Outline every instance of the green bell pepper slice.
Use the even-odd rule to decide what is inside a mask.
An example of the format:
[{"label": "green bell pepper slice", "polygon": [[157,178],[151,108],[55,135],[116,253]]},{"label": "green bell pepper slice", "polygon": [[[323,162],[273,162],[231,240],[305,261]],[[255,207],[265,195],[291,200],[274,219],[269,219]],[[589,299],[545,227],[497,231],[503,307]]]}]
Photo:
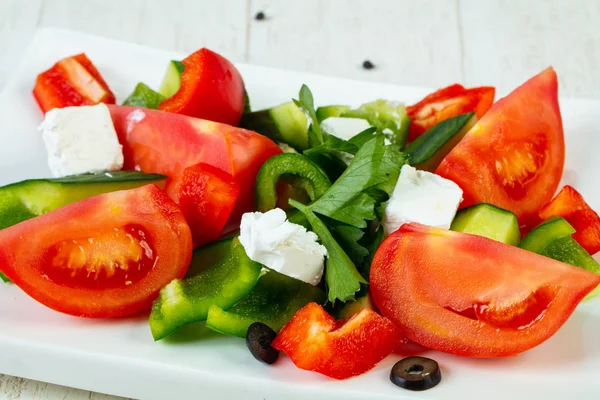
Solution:
[{"label": "green bell pepper slice", "polygon": [[225,334],[241,337],[245,337],[249,326],[255,322],[261,322],[269,326],[277,332],[292,318],[296,311],[311,302],[324,303],[326,299],[325,293],[319,288],[298,280],[281,274],[275,271],[270,271],[260,278],[256,286],[248,295],[227,312],[217,305],[210,306],[206,323],[207,327]]},{"label": "green bell pepper slice", "polygon": [[275,208],[278,200],[277,189],[277,184],[279,180],[285,176],[292,175],[296,177],[296,184],[306,191],[311,201],[315,200],[322,196],[331,185],[331,182],[326,174],[319,166],[304,155],[292,153],[285,153],[273,157],[266,161],[261,168],[257,177],[255,188],[256,200],[256,206],[259,211],[264,212]]},{"label": "green bell pepper slice", "polygon": [[[244,249],[238,239],[233,238],[229,250],[216,264],[204,269],[200,267],[198,275],[183,279],[175,279],[161,290],[159,296],[153,304],[149,320],[150,327],[154,340],[161,340],[187,324],[206,320],[209,308],[214,305],[226,310],[232,307],[252,290],[258,281],[261,274],[262,266],[248,258]],[[203,253],[194,252],[191,264],[204,262]]]}]

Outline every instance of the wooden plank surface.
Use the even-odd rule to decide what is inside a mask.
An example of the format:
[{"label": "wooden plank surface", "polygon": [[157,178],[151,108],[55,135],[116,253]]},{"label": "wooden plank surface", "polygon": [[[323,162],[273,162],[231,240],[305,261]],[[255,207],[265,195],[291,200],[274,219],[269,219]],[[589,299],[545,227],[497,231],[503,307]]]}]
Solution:
[{"label": "wooden plank surface", "polygon": [[[221,0],[0,0],[0,89],[19,61],[19,56],[38,26],[55,26],[187,53],[205,45],[223,54],[231,60],[365,80],[436,87],[458,81],[470,85],[492,84],[497,86],[500,94],[505,92],[546,66],[553,65],[559,72],[561,96],[600,98],[600,1],[592,0]],[[115,397],[0,375],[0,399],[115,400]],[[366,59],[376,67],[368,70],[361,67]],[[255,15],[262,10],[266,17],[256,21]]]}]

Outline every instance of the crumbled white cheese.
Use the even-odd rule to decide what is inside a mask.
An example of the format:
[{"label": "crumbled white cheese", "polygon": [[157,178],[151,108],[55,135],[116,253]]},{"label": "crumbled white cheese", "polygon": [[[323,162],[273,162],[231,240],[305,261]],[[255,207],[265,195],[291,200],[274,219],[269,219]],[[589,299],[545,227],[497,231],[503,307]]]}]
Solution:
[{"label": "crumbled white cheese", "polygon": [[276,208],[265,213],[257,212],[245,213],[242,218],[239,239],[250,259],[278,272],[314,285],[318,284],[322,277],[324,268],[324,259],[327,254],[326,248],[318,243],[318,238],[316,234],[306,230],[303,226],[287,221],[286,214],[282,209]]},{"label": "crumbled white cheese", "polygon": [[123,165],[123,153],[108,108],[104,103],[92,106],[56,108],[46,113],[45,118],[40,127],[48,156],[48,163],[53,177],[61,177],[92,172],[116,171],[121,169]]},{"label": "crumbled white cheese", "polygon": [[392,233],[405,223],[414,222],[445,229],[449,229],[462,198],[462,191],[456,183],[429,172],[419,171],[408,165],[404,165],[394,190],[386,208],[383,220],[384,233],[388,235]]}]

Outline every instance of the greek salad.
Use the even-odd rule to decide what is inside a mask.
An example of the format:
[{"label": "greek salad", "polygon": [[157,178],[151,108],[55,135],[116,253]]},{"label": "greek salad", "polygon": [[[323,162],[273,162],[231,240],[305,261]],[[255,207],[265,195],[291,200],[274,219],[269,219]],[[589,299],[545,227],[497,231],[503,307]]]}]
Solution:
[{"label": "greek salad", "polygon": [[389,355],[400,359],[388,376],[393,384],[411,390],[428,390],[440,383],[443,374],[435,360],[419,356],[426,348],[464,357],[491,358],[513,356],[532,349],[554,335],[581,302],[593,296],[600,281],[600,265],[592,256],[600,250],[600,218],[573,186],[559,187],[564,168],[565,148],[556,72],[549,67],[497,101],[494,87],[466,88],[458,84],[439,89],[411,106],[394,99],[375,99],[362,105],[320,104],[305,84],[287,102],[254,111],[241,75],[232,62],[204,47],[182,60],[168,61],[163,83],[156,89],[140,81],[120,106],[105,79],[84,52],[62,59],[32,80],[33,94],[40,108],[40,131],[53,177],[28,180],[0,187],[0,271],[5,284],[15,284],[35,300],[56,311],[86,318],[117,318],[146,311],[152,340],[159,341],[198,321],[221,334],[245,338],[248,349],[260,361],[273,365],[283,352],[299,368],[343,380],[365,373]]}]

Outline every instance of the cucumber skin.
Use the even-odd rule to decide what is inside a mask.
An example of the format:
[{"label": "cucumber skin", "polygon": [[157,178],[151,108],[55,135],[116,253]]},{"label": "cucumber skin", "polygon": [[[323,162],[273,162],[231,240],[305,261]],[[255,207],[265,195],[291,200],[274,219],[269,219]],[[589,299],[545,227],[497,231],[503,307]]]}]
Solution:
[{"label": "cucumber skin", "polygon": [[240,123],[240,127],[257,132],[277,142],[284,142],[299,151],[309,148],[308,131],[308,120],[305,114],[292,102],[287,102],[265,110],[256,111],[243,114]]},{"label": "cucumber skin", "polygon": [[179,61],[172,60],[167,67],[164,77],[158,92],[161,95],[165,98],[171,97],[176,94],[179,89],[181,85],[181,75],[184,71],[185,67],[183,63]]},{"label": "cucumber skin", "polygon": [[26,220],[88,197],[110,192],[135,188],[148,184],[162,182],[167,178],[161,175],[138,173],[130,173],[126,171],[120,173],[113,173],[111,178],[103,174],[74,176],[65,178],[28,180],[0,187],[0,230]]},{"label": "cucumber skin", "polygon": [[[511,212],[487,203],[481,203],[459,211],[453,221],[450,229],[454,231],[482,236],[514,246],[518,245],[520,240],[520,233],[518,221],[516,215]],[[503,217],[506,224],[502,226],[503,230],[495,229],[490,229],[490,217],[492,220]]]}]

